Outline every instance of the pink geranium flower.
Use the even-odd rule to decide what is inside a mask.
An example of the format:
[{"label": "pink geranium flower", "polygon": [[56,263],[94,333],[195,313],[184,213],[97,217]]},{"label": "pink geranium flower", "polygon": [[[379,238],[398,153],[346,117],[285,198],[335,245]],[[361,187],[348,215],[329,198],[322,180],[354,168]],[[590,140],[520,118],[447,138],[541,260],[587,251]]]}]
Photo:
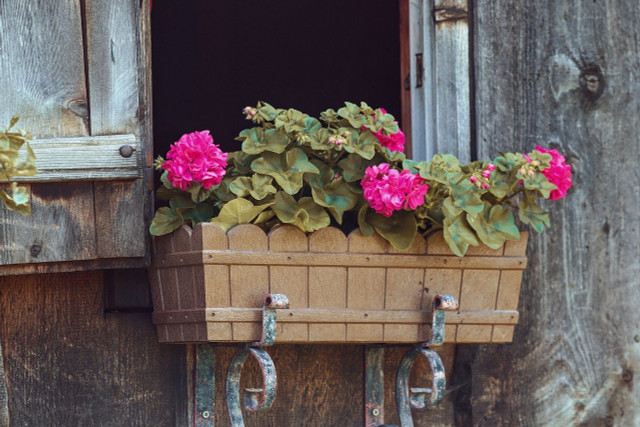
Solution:
[{"label": "pink geranium flower", "polygon": [[549,168],[542,170],[542,172],[549,181],[550,182],[558,187],[556,190],[551,191],[549,199],[557,200],[566,196],[568,190],[572,185],[572,180],[571,165],[565,164],[565,158],[555,149],[550,150],[536,145],[536,150],[542,153],[549,153],[552,157]]},{"label": "pink geranium flower", "polygon": [[205,190],[220,183],[226,172],[227,160],[227,153],[222,152],[213,142],[208,130],[182,135],[178,141],[173,144],[167,155],[167,160],[162,164],[162,168],[168,171],[167,177],[173,186],[184,191],[193,183],[200,183]]},{"label": "pink geranium flower", "polygon": [[389,169],[387,162],[376,166],[368,167],[365,172],[365,177],[362,179],[361,184],[364,191],[364,198],[376,212],[388,217],[392,215],[393,211],[404,208],[414,210],[424,203],[424,197],[427,192],[429,187],[424,183],[424,179],[417,174],[413,174],[407,170],[400,172],[394,169]]},{"label": "pink geranium flower", "polygon": [[[377,138],[382,146],[388,148],[391,152],[395,151],[404,152],[404,147],[406,139],[404,133],[399,129],[397,133],[389,135],[384,135],[382,131],[376,132],[372,132]],[[388,112],[383,108],[379,108],[385,115]]]}]

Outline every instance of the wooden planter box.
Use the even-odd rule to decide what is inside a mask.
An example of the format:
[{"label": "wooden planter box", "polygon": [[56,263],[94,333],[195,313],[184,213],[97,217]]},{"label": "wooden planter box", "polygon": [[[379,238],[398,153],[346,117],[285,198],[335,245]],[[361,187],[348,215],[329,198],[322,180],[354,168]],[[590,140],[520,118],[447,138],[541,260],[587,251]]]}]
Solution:
[{"label": "wooden planter box", "polygon": [[153,320],[157,327],[159,341],[165,343],[258,341],[261,336],[261,310],[264,298],[268,293],[280,293],[288,295],[290,308],[277,311],[277,343],[413,343],[427,340],[430,336],[431,300],[435,294],[451,294],[459,300],[460,310],[446,313],[446,342],[469,343],[502,343],[511,341],[518,318],[517,306],[522,273],[526,265],[525,255],[527,234],[497,250],[473,246],[464,258],[454,256],[438,232],[426,240],[418,234],[410,250],[399,252],[378,236],[363,237],[358,229],[347,236],[335,228],[322,229],[308,236],[293,226],[279,227],[267,235],[259,227],[249,224],[236,226],[226,234],[214,224],[203,223],[193,229],[185,226],[170,235],[154,238],[154,254],[150,274],[154,307]]}]

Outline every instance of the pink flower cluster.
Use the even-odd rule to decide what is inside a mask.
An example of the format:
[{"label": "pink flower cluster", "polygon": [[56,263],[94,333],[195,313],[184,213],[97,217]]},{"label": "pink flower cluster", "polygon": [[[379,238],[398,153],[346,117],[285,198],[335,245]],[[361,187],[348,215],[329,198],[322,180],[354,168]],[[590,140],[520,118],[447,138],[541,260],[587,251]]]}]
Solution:
[{"label": "pink flower cluster", "polygon": [[383,163],[376,166],[368,167],[365,172],[365,177],[361,180],[361,185],[364,190],[364,198],[376,212],[388,217],[392,215],[393,211],[405,208],[413,210],[424,203],[424,197],[428,190],[428,185],[424,184],[424,179],[417,174],[413,174],[407,170],[399,171],[394,169],[390,169],[388,163]]},{"label": "pink flower cluster", "polygon": [[[377,132],[373,132],[379,141],[382,146],[388,148],[391,152],[395,151],[404,152],[405,136],[403,132],[399,129],[397,133],[389,135],[384,135],[382,131]],[[379,108],[385,115],[388,112],[383,108]]]},{"label": "pink flower cluster", "polygon": [[194,182],[201,183],[203,188],[207,189],[220,183],[226,172],[227,160],[227,153],[222,152],[213,142],[208,130],[182,135],[179,140],[173,144],[167,155],[167,160],[162,164],[162,168],[168,171],[167,177],[173,186],[184,191]]},{"label": "pink flower cluster", "polygon": [[549,153],[552,157],[549,168],[542,170],[542,172],[549,181],[550,182],[558,187],[556,190],[551,191],[549,199],[553,200],[557,200],[566,196],[568,190],[572,185],[572,180],[571,165],[565,164],[565,158],[555,149],[550,150],[536,145],[536,150],[542,153]]},{"label": "pink flower cluster", "polygon": [[495,169],[495,165],[491,163],[488,163],[485,168],[481,173],[483,180],[479,180],[476,175],[471,175],[470,182],[472,183],[478,188],[482,187],[484,190],[488,189],[489,185],[488,181],[492,173]]}]

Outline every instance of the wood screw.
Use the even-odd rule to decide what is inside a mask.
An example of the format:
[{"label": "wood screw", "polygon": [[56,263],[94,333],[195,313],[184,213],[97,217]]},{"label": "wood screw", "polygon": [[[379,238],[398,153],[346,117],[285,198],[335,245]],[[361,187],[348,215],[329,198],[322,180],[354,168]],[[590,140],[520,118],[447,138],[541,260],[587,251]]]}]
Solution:
[{"label": "wood screw", "polygon": [[210,418],[210,412],[208,411],[203,411],[202,416],[202,417],[206,419]]},{"label": "wood screw", "polygon": [[135,149],[129,145],[124,145],[120,147],[119,152],[122,157],[127,158],[131,157]]}]

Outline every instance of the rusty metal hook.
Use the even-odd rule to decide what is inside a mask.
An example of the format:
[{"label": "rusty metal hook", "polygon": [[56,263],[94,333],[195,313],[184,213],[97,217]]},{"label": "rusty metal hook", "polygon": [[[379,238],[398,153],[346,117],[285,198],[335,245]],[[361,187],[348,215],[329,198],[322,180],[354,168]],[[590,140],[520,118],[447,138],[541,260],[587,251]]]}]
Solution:
[{"label": "rusty metal hook", "polygon": [[227,407],[232,427],[243,427],[244,423],[240,401],[240,381],[242,368],[246,360],[248,355],[252,355],[257,361],[261,369],[263,380],[263,384],[261,388],[246,388],[243,397],[243,402],[246,410],[252,412],[265,410],[271,408],[276,396],[277,376],[275,366],[270,356],[264,349],[251,347],[246,347],[237,353],[231,361],[226,381],[226,391]]},{"label": "rusty metal hook", "polygon": [[[441,360],[438,354],[434,350],[417,346],[408,352],[403,358],[398,369],[396,383],[396,401],[402,427],[413,427],[413,421],[411,413],[411,409],[415,409],[421,411],[438,406],[441,402],[443,398],[446,385],[445,371]],[[432,388],[409,388],[409,378],[412,367],[415,361],[421,354],[428,360],[432,373]]]}]

